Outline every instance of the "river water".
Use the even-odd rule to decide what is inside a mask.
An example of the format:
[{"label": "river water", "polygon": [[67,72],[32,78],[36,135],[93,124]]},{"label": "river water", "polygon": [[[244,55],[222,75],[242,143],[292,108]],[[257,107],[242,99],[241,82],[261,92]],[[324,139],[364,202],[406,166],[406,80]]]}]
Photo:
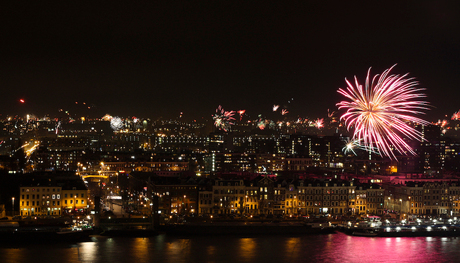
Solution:
[{"label": "river water", "polygon": [[460,262],[460,238],[426,237],[383,238],[379,237],[359,237],[349,236],[342,233],[337,234],[302,236],[265,236],[249,237],[227,236],[208,236],[178,237],[163,235],[147,238],[122,238],[92,237],[91,241],[71,244],[44,244],[37,240],[37,244],[19,245],[0,245],[0,263],[30,262],[162,262],[230,262],[235,263],[246,262],[251,263],[266,262],[419,262]]}]

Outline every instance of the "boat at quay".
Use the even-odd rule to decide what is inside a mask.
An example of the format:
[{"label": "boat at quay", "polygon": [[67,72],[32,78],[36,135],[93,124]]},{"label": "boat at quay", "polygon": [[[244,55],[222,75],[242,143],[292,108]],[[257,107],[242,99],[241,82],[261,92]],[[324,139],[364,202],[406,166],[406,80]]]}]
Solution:
[{"label": "boat at quay", "polygon": [[0,222],[0,243],[33,242],[66,242],[81,241],[89,238],[93,231],[90,227],[86,229],[72,225],[64,225],[59,223],[49,224],[24,224],[24,222]]},{"label": "boat at quay", "polygon": [[460,224],[455,220],[450,219],[448,220],[441,220],[431,219],[426,221],[419,220],[410,222],[403,220],[399,223],[391,223],[388,221],[382,223],[374,220],[355,222],[348,222],[339,226],[340,230],[349,235],[357,236],[378,237],[455,237],[460,236]]},{"label": "boat at quay", "polygon": [[380,237],[455,237],[460,236],[460,226],[445,226],[435,227],[422,225],[417,227],[413,226],[409,227],[403,226],[389,227],[367,228],[347,228],[341,229],[344,233],[355,236]]}]

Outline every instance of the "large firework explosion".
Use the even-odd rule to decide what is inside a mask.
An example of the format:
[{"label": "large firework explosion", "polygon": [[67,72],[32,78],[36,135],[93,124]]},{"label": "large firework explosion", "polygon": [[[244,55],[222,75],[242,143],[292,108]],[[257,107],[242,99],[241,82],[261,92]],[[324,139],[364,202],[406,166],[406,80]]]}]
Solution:
[{"label": "large firework explosion", "polygon": [[380,75],[376,75],[370,80],[370,70],[369,68],[364,87],[360,85],[355,75],[355,86],[346,79],[347,89],[340,89],[337,91],[351,101],[342,101],[336,105],[341,109],[346,109],[346,113],[340,117],[345,121],[348,130],[354,126],[354,131],[353,138],[361,142],[366,149],[371,149],[376,148],[382,156],[384,155],[396,159],[395,155],[392,148],[401,154],[405,154],[410,153],[415,155],[413,149],[404,141],[403,136],[410,139],[423,140],[421,133],[411,126],[410,122],[422,124],[429,124],[429,122],[412,115],[423,114],[422,110],[428,110],[428,103],[422,99],[426,97],[421,91],[425,90],[417,86],[418,83],[411,78],[405,78],[409,74],[401,75],[388,75],[395,65],[386,70]]},{"label": "large firework explosion", "polygon": [[230,126],[234,124],[232,121],[236,119],[232,116],[236,113],[233,111],[225,111],[220,104],[216,110],[216,114],[213,116],[214,124],[215,126],[220,129],[226,131],[230,128]]}]

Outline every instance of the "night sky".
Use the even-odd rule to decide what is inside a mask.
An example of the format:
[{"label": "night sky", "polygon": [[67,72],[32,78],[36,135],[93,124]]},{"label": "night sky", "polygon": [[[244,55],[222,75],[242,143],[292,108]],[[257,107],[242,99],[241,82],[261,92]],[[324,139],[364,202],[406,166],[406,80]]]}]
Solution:
[{"label": "night sky", "polygon": [[[59,109],[68,110],[76,116],[101,117],[105,114],[157,118],[177,118],[182,111],[185,119],[210,119],[219,104],[227,110],[245,110],[252,117],[262,114],[271,118],[282,118],[271,110],[273,103],[290,110],[289,117],[326,117],[327,109],[336,110],[335,104],[342,99],[336,89],[345,87],[344,77],[351,79],[355,75],[363,81],[369,67],[373,73],[379,73],[397,63],[393,73],[402,74],[409,72],[426,89],[427,99],[433,107],[427,114],[427,119],[433,121],[460,110],[460,1],[300,1],[289,4],[285,1],[165,1],[161,4],[148,1],[139,3],[110,1],[62,1],[52,5],[36,1],[34,5],[3,4],[0,13],[0,88],[0,115],[33,113],[40,117],[47,113],[54,117]],[[19,102],[20,98],[26,99],[24,105]]]}]

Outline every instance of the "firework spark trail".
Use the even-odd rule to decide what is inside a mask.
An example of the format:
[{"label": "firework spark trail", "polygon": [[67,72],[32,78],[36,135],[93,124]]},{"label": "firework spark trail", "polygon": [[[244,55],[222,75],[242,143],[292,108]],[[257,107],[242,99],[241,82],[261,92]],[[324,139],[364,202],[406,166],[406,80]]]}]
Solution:
[{"label": "firework spark trail", "polygon": [[377,149],[373,148],[369,148],[362,145],[361,146],[361,141],[363,140],[355,140],[351,138],[347,138],[346,142],[345,140],[345,145],[342,149],[342,152],[346,154],[350,153],[351,151],[355,156],[357,155],[355,151],[353,150],[357,149],[360,149],[374,153],[379,154]]},{"label": "firework spark trail", "polygon": [[399,75],[389,75],[389,73],[395,65],[385,71],[379,76],[377,73],[370,82],[370,68],[368,71],[364,88],[359,83],[355,75],[355,86],[346,79],[347,89],[340,89],[337,91],[351,101],[342,101],[336,105],[341,109],[346,109],[346,113],[339,118],[345,120],[348,129],[354,127],[353,139],[363,140],[363,145],[369,149],[377,148],[381,155],[396,159],[395,155],[391,150],[392,145],[401,155],[408,152],[414,155],[416,154],[400,135],[404,136],[411,139],[422,140],[422,136],[420,132],[416,130],[405,122],[413,122],[426,125],[430,123],[412,115],[423,114],[422,110],[428,110],[428,102],[421,99],[427,97],[419,91],[425,90],[417,87],[418,83],[411,78],[405,78],[409,74]]},{"label": "firework spark trail", "polygon": [[239,110],[238,113],[240,116],[240,121],[241,121],[244,114],[246,110]]},{"label": "firework spark trail", "polygon": [[61,126],[61,121],[58,121],[56,124],[55,130],[55,134],[59,134],[60,129],[61,131],[62,124]]},{"label": "firework spark trail", "polygon": [[273,111],[277,111],[279,107],[279,105],[273,105],[273,109],[272,107]]}]

